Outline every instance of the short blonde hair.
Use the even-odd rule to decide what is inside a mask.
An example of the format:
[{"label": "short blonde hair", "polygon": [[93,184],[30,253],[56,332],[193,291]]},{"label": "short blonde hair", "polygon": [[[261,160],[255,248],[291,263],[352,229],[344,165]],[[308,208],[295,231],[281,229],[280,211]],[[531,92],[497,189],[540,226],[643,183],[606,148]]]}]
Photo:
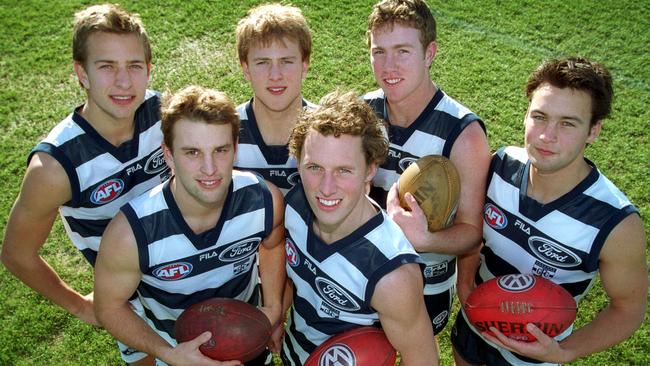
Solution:
[{"label": "short blonde hair", "polygon": [[231,125],[233,142],[237,143],[239,135],[240,120],[234,104],[225,93],[199,86],[192,85],[184,88],[173,94],[167,93],[163,96],[161,106],[161,128],[165,145],[169,148],[173,149],[174,131],[173,127],[182,118],[193,120],[201,121],[207,124]]},{"label": "short blonde hair", "polygon": [[315,131],[325,136],[333,136],[338,137],[342,135],[360,136],[362,140],[362,147],[367,165],[374,163],[380,165],[386,158],[388,151],[388,141],[384,123],[369,106],[354,92],[343,93],[337,90],[323,97],[318,108],[311,110],[304,110],[292,132],[289,142],[289,148],[290,154],[300,160],[306,138],[310,131]]},{"label": "short blonde hair", "polygon": [[101,32],[121,34],[135,34],[139,38],[144,50],[146,64],[151,63],[152,57],[150,42],[146,31],[138,14],[130,14],[118,5],[109,4],[91,6],[76,13],[75,15],[73,35],[73,60],[78,63],[85,66],[88,52],[87,42],[90,35],[96,32]]},{"label": "short blonde hair", "polygon": [[389,30],[396,24],[417,29],[420,33],[420,42],[425,50],[430,43],[436,41],[437,36],[435,19],[429,8],[424,0],[384,0],[372,6],[374,7],[368,19],[368,27],[367,36],[368,46],[370,46],[371,37],[373,32],[385,27]]},{"label": "short blonde hair", "polygon": [[312,39],[310,30],[304,17],[300,9],[294,6],[278,4],[265,4],[253,8],[248,11],[247,16],[241,19],[238,24],[236,30],[236,45],[239,59],[241,63],[247,62],[247,57],[251,47],[259,45],[266,46],[276,41],[281,42],[286,38],[297,42],[300,48],[302,57],[302,61],[309,61],[312,47]]}]

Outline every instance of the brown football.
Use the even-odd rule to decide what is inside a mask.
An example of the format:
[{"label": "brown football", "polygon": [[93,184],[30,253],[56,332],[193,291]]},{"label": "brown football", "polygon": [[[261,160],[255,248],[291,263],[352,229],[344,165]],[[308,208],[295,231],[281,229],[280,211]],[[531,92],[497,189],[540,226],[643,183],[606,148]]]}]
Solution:
[{"label": "brown football", "polygon": [[408,209],[408,205],[404,199],[405,192],[411,192],[428,219],[428,231],[434,232],[447,227],[452,223],[458,207],[460,194],[460,185],[458,173],[454,165],[448,158],[441,156],[427,155],[410,164],[401,175],[398,182],[398,186],[400,203],[403,208]]}]

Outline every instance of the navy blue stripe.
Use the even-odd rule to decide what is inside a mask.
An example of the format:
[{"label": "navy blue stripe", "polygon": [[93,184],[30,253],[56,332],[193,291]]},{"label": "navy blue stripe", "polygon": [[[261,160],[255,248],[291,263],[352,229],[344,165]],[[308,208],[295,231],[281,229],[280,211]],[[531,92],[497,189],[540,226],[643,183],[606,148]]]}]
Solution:
[{"label": "navy blue stripe", "polygon": [[78,219],[71,216],[64,216],[63,218],[67,223],[71,230],[82,237],[86,238],[89,237],[98,237],[102,236],[105,229],[111,219],[100,219],[96,220],[84,219]]},{"label": "navy blue stripe", "polygon": [[80,251],[85,258],[91,265],[93,267],[95,266],[97,255],[97,251],[94,250],[89,248],[87,248]]},{"label": "navy blue stripe", "polygon": [[72,205],[76,205],[79,203],[81,196],[79,192],[80,190],[79,181],[74,164],[64,152],[52,144],[45,142],[40,142],[29,154],[27,161],[28,165],[35,152],[42,152],[50,155],[62,166],[68,177],[72,194],[72,198],[69,203]]},{"label": "navy blue stripe", "polygon": [[[280,165],[287,164],[289,157],[288,147],[286,144],[280,145],[268,145],[265,143],[260,131],[253,108],[253,104],[254,98],[252,98],[245,105],[246,114],[248,119],[241,119],[240,143],[249,143],[258,146],[266,162],[272,165]],[[308,105],[306,100],[302,98],[302,107],[304,108]]]},{"label": "navy blue stripe", "polygon": [[[456,259],[455,256],[452,260],[435,263],[440,265],[445,264],[447,267],[445,272],[441,275],[437,275],[430,277],[425,276],[424,280],[426,285],[431,285],[445,282],[450,278],[456,274]],[[426,266],[423,268],[426,269]]]},{"label": "navy blue stripe", "polygon": [[[235,168],[239,170],[253,172],[259,174],[263,179],[272,183],[277,187],[283,189],[290,189],[297,183],[301,181],[298,175],[291,175],[298,172],[297,168],[279,167],[270,168],[250,167],[238,165]],[[289,179],[291,176],[291,182]]]},{"label": "navy blue stripe", "polygon": [[159,303],[169,308],[176,309],[185,309],[196,302],[215,297],[233,298],[245,290],[253,279],[252,272],[248,272],[227,282],[221,286],[216,288],[207,288],[202,290],[198,290],[190,294],[172,293],[140,281],[138,288],[138,293],[143,297],[155,299]]},{"label": "navy blue stripe", "polygon": [[265,232],[264,238],[269,236],[273,230],[274,212],[273,202],[273,198],[272,194],[264,180],[261,180],[259,185],[262,192],[265,211],[264,234]]},{"label": "navy blue stripe", "polygon": [[144,307],[145,316],[152,321],[156,330],[164,332],[174,339],[175,339],[174,329],[176,320],[165,320],[157,319],[154,313],[148,309],[149,308]]},{"label": "navy blue stripe", "polygon": [[[519,273],[519,270],[515,267],[495,254],[490,247],[486,246],[482,246],[481,253],[484,257],[484,262],[488,269],[488,271],[496,277],[504,275],[511,274]],[[477,270],[477,280],[479,277],[479,273]],[[478,284],[482,283],[482,280],[476,282]]]},{"label": "navy blue stripe", "polygon": [[161,177],[167,175],[170,170],[169,166],[165,168],[162,171],[150,174],[145,171],[146,161],[161,150],[158,148],[149,153],[149,154],[134,162],[130,165],[112,175],[105,177],[100,182],[96,183],[80,193],[81,203],[74,207],[93,208],[99,206],[91,202],[91,197],[96,188],[108,181],[112,179],[121,179],[124,183],[124,188],[120,193],[121,197],[127,194],[139,184],[145,184],[149,183],[152,187],[161,182]]},{"label": "navy blue stripe", "polygon": [[[402,254],[392,259],[379,267],[379,269],[374,272],[368,280],[364,297],[370,304],[377,284],[381,278],[403,265],[413,263],[417,263],[423,269],[421,259],[416,254]],[[370,260],[372,262],[379,256],[375,255],[380,252],[377,250]],[[375,269],[377,264],[371,264],[370,267]],[[364,270],[357,265],[354,266],[362,270]],[[382,257],[387,258],[383,254]]]},{"label": "navy blue stripe", "polygon": [[[316,347],[313,343],[309,342],[303,334],[298,332],[295,327],[295,322],[291,320],[295,317],[295,311],[292,306],[288,324],[289,326],[288,332],[296,338],[296,342],[300,345],[304,345],[307,349],[305,351],[309,353],[313,352]],[[287,355],[283,348],[282,352],[282,356],[290,360],[293,365],[301,365],[300,359],[296,351],[294,346],[294,342],[287,336],[285,336],[285,342],[289,351],[289,355]]]},{"label": "navy blue stripe", "polygon": [[152,126],[159,120],[160,104],[158,96],[154,96],[142,102],[135,113],[134,129],[132,138],[116,147],[105,139],[78,113],[78,109],[72,114],[72,119],[84,130],[85,134],[78,136],[64,144],[69,151],[85,151],[84,156],[79,156],[82,160],[79,162],[75,162],[77,166],[84,162],[92,159],[97,156],[107,152],[112,155],[121,162],[125,163],[138,154],[139,144],[139,134]]},{"label": "navy blue stripe", "polygon": [[[512,266],[494,253],[489,247],[485,246],[482,250],[482,253],[485,257],[485,262],[490,273],[491,273],[496,277],[509,274],[516,274],[521,273],[518,269]],[[584,294],[592,280],[591,278],[586,280],[570,283],[559,284],[568,291],[573,296]],[[479,275],[478,270],[475,277],[477,285],[483,282]]]},{"label": "navy blue stripe", "polygon": [[[500,148],[497,153],[493,155],[489,171],[497,175],[506,182],[516,187],[520,187],[524,174],[525,164],[522,163],[515,159],[508,159],[504,160],[501,156],[504,152],[505,148]],[[490,174],[488,184],[491,182],[492,174]]]},{"label": "navy blue stripe", "polygon": [[140,271],[145,274],[148,269],[149,263],[149,257],[147,237],[146,231],[144,229],[134,210],[130,204],[126,204],[120,209],[125,216],[129,224],[136,240],[136,241],[139,258]]}]

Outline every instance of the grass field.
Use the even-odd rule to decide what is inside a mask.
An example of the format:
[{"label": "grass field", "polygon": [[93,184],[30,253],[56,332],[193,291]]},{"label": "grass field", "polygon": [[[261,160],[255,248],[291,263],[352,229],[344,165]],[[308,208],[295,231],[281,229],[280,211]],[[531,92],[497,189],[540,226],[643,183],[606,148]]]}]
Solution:
[{"label": "grass field", "polygon": [[[581,55],[605,63],[614,75],[616,96],[612,118],[606,121],[601,137],[587,152],[588,157],[636,203],[642,213],[647,233],[650,226],[650,158],[649,154],[650,102],[650,0],[598,1],[576,0],[522,1],[428,1],[438,20],[439,50],[430,75],[446,92],[473,110],[486,122],[492,150],[504,145],[520,145],[523,140],[522,117],[527,105],[522,91],[529,72],[544,59],[556,56]],[[86,1],[1,0],[0,5],[0,202],[0,229],[4,232],[9,210],[18,192],[28,152],[46,132],[85,99],[72,73],[71,54],[71,22],[73,13],[90,2]],[[120,2],[129,10],[140,13],[152,39],[154,51],[154,66],[151,87],[158,90],[174,90],[189,84],[198,84],[226,91],[237,103],[247,100],[251,93],[239,69],[234,50],[234,28],[237,21],[255,1],[125,1]],[[0,365],[120,365],[120,360],[113,340],[105,331],[85,325],[27,288],[1,267],[0,272]],[[303,9],[314,34],[314,50],[309,74],[304,84],[304,96],[314,102],[336,87],[364,92],[376,88],[371,72],[365,41],[366,19],[374,0],[337,0],[333,1],[292,1]],[[52,234],[41,253],[67,282],[84,294],[92,290],[92,271],[65,236],[58,220]],[[609,350],[578,361],[577,365],[650,365],[650,324],[646,321],[632,338]],[[607,302],[598,284],[581,304],[577,323],[587,323]],[[441,340],[443,364],[452,364],[448,338],[446,334]]]}]

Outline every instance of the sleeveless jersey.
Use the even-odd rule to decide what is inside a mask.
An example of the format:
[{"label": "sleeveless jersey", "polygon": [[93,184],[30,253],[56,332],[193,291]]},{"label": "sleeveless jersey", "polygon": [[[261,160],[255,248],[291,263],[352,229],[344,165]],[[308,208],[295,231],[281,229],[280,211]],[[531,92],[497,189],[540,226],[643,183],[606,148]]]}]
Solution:
[{"label": "sleeveless jersey", "polygon": [[[623,193],[618,190],[605,176],[601,174],[593,163],[585,159],[592,169],[588,176],[569,192],[551,203],[541,204],[526,195],[530,162],[524,148],[508,147],[499,150],[493,157],[488,176],[488,188],[484,211],[483,229],[485,245],[481,251],[481,263],[476,276],[477,284],[497,276],[516,273],[539,275],[553,281],[569,291],[577,303],[583,298],[592,285],[598,270],[600,252],[610,232],[627,216],[638,212]],[[505,359],[514,364],[537,365],[542,364],[529,359],[522,359],[503,349],[498,349]],[[572,326],[556,339],[562,339],[571,334]]]},{"label": "sleeveless jersey", "polygon": [[[259,129],[257,121],[253,109],[253,99],[236,107],[240,117],[240,134],[237,153],[234,165],[236,169],[255,171],[268,181],[277,186],[285,195],[296,183],[300,181],[295,158],[289,155],[288,145],[267,145],[264,141]],[[302,104],[303,108],[314,109],[315,105],[303,99]]]},{"label": "sleeveless jersey", "polygon": [[[474,113],[438,89],[429,103],[423,111],[409,127],[404,128],[390,124],[387,102],[382,89],[365,94],[363,99],[374,109],[378,116],[388,122],[389,150],[387,159],[379,168],[373,182],[371,196],[385,208],[387,194],[393,183],[397,182],[402,172],[414,161],[421,157],[428,155],[441,155],[449,158],[454,143],[463,130],[474,121],[478,122],[485,131],[483,123]],[[452,288],[456,282],[456,257],[452,255],[445,255],[433,253],[420,253],[426,264],[425,273],[425,295],[439,294]]]},{"label": "sleeveless jersey", "polygon": [[194,303],[213,297],[224,297],[247,301],[253,297],[258,280],[256,261],[258,248],[262,240],[271,233],[273,224],[273,207],[272,196],[265,183],[252,173],[234,171],[232,182],[219,219],[215,227],[201,234],[195,234],[185,221],[171,191],[170,180],[131,201],[121,209],[127,218],[136,239],[142,276],[137,292],[145,312],[145,320],[158,334],[172,345],[176,345],[173,332],[175,321],[182,311]]},{"label": "sleeveless jersey", "polygon": [[284,340],[283,355],[294,365],[302,365],[313,350],[333,335],[359,326],[378,325],[379,317],[370,304],[377,282],[385,275],[404,264],[422,262],[398,226],[388,218],[383,210],[345,238],[330,244],[323,242],[312,229],[314,217],[301,185],[297,185],[287,194],[285,211],[287,274],[294,284],[293,302]]},{"label": "sleeveless jersey", "polygon": [[134,134],[132,139],[116,147],[107,141],[78,113],[80,107],[50,131],[52,132],[31,151],[28,162],[36,151],[47,153],[59,162],[68,176],[73,198],[58,209],[68,236],[89,262],[94,266],[101,238],[105,228],[121,206],[133,198],[161,183],[170,175],[160,146],[163,139],[160,127],[160,102],[157,93],[147,90],[144,101],[135,113]]}]

